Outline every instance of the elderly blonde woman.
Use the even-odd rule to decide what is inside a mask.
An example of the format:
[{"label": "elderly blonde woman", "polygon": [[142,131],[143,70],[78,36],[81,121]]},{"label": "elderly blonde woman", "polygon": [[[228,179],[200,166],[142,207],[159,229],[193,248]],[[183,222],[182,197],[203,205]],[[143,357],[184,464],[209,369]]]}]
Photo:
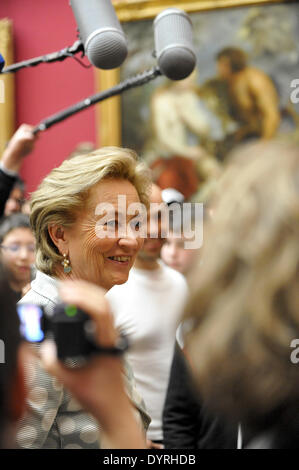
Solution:
[{"label": "elderly blonde woman", "polygon": [[[142,203],[147,206],[150,183],[148,172],[144,166],[138,162],[135,154],[130,150],[111,147],[106,147],[86,155],[80,155],[65,161],[45,178],[37,190],[32,196],[31,205],[31,223],[36,239],[36,278],[31,285],[31,289],[21,301],[43,305],[47,314],[51,314],[55,306],[60,300],[58,292],[59,279],[81,280],[91,282],[107,290],[116,284],[121,284],[127,281],[130,269],[143,242],[141,235],[137,228],[135,213],[129,216],[127,209],[130,204]],[[31,448],[99,448],[99,436],[97,424],[56,380],[35,361],[28,365],[27,381],[30,388],[28,399],[28,412],[20,423],[16,442],[20,447]],[[143,408],[141,399],[135,390],[132,376],[126,368],[127,390],[136,411],[136,420],[141,418],[144,426],[148,426],[149,418]],[[119,206],[119,199],[126,202]]]},{"label": "elderly blonde woman", "polygon": [[201,253],[205,274],[199,276],[192,272],[193,293],[188,310],[189,315],[193,320],[193,327],[187,342],[187,348],[202,397],[213,411],[223,415],[230,422],[241,422],[245,434],[256,437],[247,445],[252,448],[298,448],[299,412],[298,359],[299,317],[299,147],[280,142],[271,142],[251,145],[236,151],[219,182],[218,190],[213,202],[213,218],[205,227],[205,240]]}]

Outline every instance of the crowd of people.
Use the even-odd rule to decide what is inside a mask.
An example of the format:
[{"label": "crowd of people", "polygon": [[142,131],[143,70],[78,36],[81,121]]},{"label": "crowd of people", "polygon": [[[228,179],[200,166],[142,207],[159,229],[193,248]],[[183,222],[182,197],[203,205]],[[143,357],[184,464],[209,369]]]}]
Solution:
[{"label": "crowd of people", "polygon": [[[106,147],[72,155],[46,176],[27,202],[19,173],[24,157],[31,151],[37,138],[30,125],[22,125],[9,142],[1,159],[0,174],[0,237],[1,259],[0,282],[0,337],[5,345],[5,362],[0,364],[0,440],[2,448],[65,449],[87,448],[186,449],[290,448],[297,446],[298,411],[297,366],[291,359],[291,342],[299,336],[298,308],[299,304],[299,149],[293,144],[273,140],[250,143],[240,147],[230,155],[204,208],[204,241],[201,247],[187,248],[186,237],[182,230],[183,218],[170,217],[172,203],[183,209],[184,195],[172,189],[162,191],[152,180],[151,172],[132,150],[114,147]],[[51,319],[57,306],[63,303],[81,308],[90,318],[93,328],[93,340],[100,350],[82,362],[79,357],[66,362],[57,359],[57,349],[52,337],[38,344],[27,344],[21,336],[17,305],[33,304],[42,306],[46,317]],[[119,343],[124,336],[128,342],[128,351],[120,353]],[[137,208],[146,208],[145,217]],[[191,217],[191,226],[199,222]]]}]

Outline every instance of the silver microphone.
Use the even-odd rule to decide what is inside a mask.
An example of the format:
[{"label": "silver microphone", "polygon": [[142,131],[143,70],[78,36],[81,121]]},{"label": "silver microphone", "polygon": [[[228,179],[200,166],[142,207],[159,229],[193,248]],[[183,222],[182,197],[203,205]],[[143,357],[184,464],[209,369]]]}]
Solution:
[{"label": "silver microphone", "polygon": [[170,8],[161,12],[155,19],[154,24],[155,46],[155,50],[159,66],[162,73],[171,80],[180,80],[189,76],[195,68],[196,62],[196,56],[193,44],[192,29],[192,23],[190,17],[182,10],[175,8]]},{"label": "silver microphone", "polygon": [[85,52],[90,62],[95,66],[101,69],[112,69],[120,66],[126,58],[128,52],[126,39],[114,9],[110,0],[70,0],[70,4],[72,9],[78,26],[80,37],[83,43]]}]

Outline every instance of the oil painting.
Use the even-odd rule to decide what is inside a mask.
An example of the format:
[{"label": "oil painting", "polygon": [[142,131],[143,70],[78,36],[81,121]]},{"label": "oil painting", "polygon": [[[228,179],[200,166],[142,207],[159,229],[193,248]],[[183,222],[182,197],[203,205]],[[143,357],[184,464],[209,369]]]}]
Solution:
[{"label": "oil painting", "polygon": [[[155,179],[161,187],[174,187],[184,194],[186,199],[199,198],[205,200],[204,184],[218,176],[229,152],[237,145],[256,139],[269,139],[275,137],[298,139],[299,105],[292,98],[292,83],[299,75],[299,4],[279,2],[259,5],[201,11],[190,13],[193,26],[194,42],[197,58],[196,69],[190,77],[181,81],[173,81],[160,77],[144,86],[132,89],[121,96],[121,145],[136,150],[152,169]],[[153,53],[155,47],[152,18],[135,21],[123,22],[122,26],[128,39],[129,55],[120,70],[120,81],[157,65]]]}]

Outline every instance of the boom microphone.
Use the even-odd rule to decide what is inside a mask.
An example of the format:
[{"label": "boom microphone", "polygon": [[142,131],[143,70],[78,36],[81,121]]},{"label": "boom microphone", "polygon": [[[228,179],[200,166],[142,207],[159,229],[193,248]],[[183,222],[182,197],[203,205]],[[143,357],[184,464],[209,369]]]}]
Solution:
[{"label": "boom microphone", "polygon": [[[143,85],[163,74],[173,80],[178,80],[183,79],[189,76],[195,68],[196,58],[192,41],[192,26],[191,21],[186,13],[178,9],[172,8],[164,11],[158,15],[154,22],[155,34],[155,41],[156,53],[159,65],[150,70],[136,76],[129,78],[110,89],[89,97],[41,121],[33,130],[34,134],[43,131],[77,113],[86,109],[95,104],[122,93],[132,88]],[[107,0],[81,0],[81,7],[84,2],[95,5]],[[71,0],[72,3],[79,5],[80,0]],[[98,31],[94,30],[90,36],[97,36]],[[90,38],[85,38],[86,42],[90,41]]]},{"label": "boom microphone", "polygon": [[193,44],[192,35],[192,25],[191,20],[185,12],[176,8],[170,8],[161,12],[156,18],[154,22],[155,46],[158,63],[162,73],[171,80],[180,80],[189,76],[195,68],[196,62],[196,56]]},{"label": "boom microphone", "polygon": [[80,37],[84,45],[85,53],[92,64],[97,67],[103,69],[111,69],[121,66],[127,55],[127,45],[125,37],[120,24],[110,0],[70,0],[70,4],[74,14],[79,30]]}]

